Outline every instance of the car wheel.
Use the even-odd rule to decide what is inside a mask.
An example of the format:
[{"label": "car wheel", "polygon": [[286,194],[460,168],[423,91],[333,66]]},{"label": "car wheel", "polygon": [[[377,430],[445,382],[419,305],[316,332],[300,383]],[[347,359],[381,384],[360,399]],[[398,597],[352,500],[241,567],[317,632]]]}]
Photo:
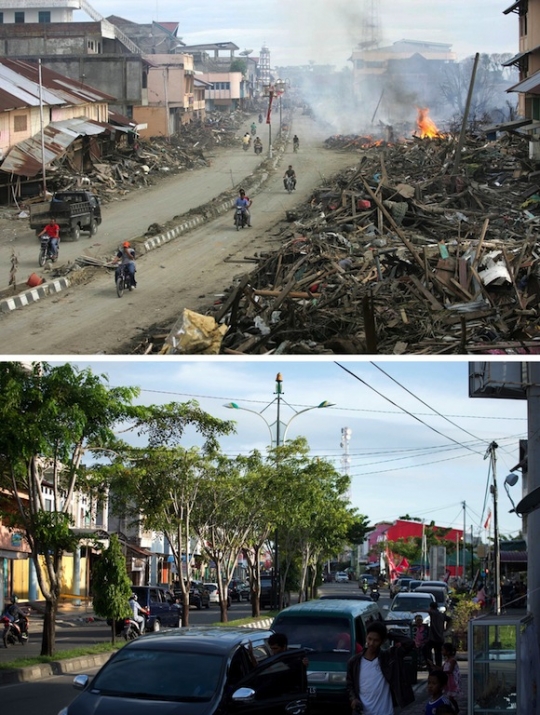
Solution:
[{"label": "car wheel", "polygon": [[159,620],[157,618],[153,623],[152,630],[153,632],[157,632],[161,630],[161,624]]},{"label": "car wheel", "polygon": [[78,241],[80,237],[80,227],[77,225],[71,228],[71,239],[74,241]]}]

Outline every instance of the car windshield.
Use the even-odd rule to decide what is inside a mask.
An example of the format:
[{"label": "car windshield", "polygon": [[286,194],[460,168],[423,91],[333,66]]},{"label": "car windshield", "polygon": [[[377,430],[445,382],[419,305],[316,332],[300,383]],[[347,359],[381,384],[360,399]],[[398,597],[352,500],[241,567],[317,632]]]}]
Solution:
[{"label": "car windshield", "polygon": [[298,647],[307,648],[315,652],[327,652],[340,651],[351,652],[351,642],[349,621],[345,618],[333,617],[318,618],[306,616],[291,616],[276,620],[274,630],[287,635],[289,647]]},{"label": "car windshield", "polygon": [[396,597],[392,603],[390,610],[393,611],[426,611],[428,610],[431,599],[421,598],[411,595],[409,596],[405,596],[401,598]]},{"label": "car windshield", "polygon": [[92,692],[103,695],[158,700],[197,702],[209,701],[217,691],[223,666],[223,658],[216,655],[185,652],[133,649],[125,648],[96,676],[91,685]]}]

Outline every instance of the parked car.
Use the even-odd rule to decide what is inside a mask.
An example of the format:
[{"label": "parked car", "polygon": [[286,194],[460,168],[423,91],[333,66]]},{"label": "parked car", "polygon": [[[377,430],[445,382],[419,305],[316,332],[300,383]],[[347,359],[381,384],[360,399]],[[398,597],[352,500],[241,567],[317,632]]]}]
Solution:
[{"label": "parked car", "polygon": [[[204,583],[203,588],[207,590],[209,598],[209,602],[219,604],[221,601],[219,592],[219,588],[217,583]],[[231,598],[229,592],[227,595],[227,608],[229,608],[231,604]]]},{"label": "parked car", "polygon": [[347,572],[341,571],[335,573],[335,582],[337,583],[341,583],[348,582],[349,578]]},{"label": "parked car", "polygon": [[438,609],[441,613],[446,613],[449,607],[449,602],[448,593],[446,589],[441,587],[435,586],[431,586],[423,585],[415,589],[414,593],[427,593],[432,594],[436,601]]},{"label": "parked car", "polygon": [[132,586],[132,592],[137,595],[138,603],[144,608],[149,609],[149,615],[146,619],[146,631],[157,631],[164,627],[177,627],[181,626],[182,607],[177,601],[173,593],[161,587],[155,586]]},{"label": "parked car", "polygon": [[238,602],[242,600],[249,601],[250,599],[250,590],[249,585],[245,582],[241,580],[237,579],[233,579],[229,584],[228,588],[228,592],[232,601],[236,601]]},{"label": "parked car", "polygon": [[60,234],[62,238],[69,236],[74,240],[78,240],[82,231],[86,231],[91,235],[95,235],[102,220],[100,201],[98,196],[84,190],[56,192],[50,201],[30,204],[30,226],[38,235],[50,218],[54,218],[60,228]]},{"label": "parked car", "polygon": [[[261,586],[259,602],[260,600],[260,609],[276,607],[277,609],[278,594],[274,592],[274,584],[271,576],[262,576],[260,582]],[[284,600],[284,607],[289,606],[289,595],[285,593]]]},{"label": "parked car", "polygon": [[407,584],[414,579],[411,577],[400,577],[393,580],[390,585],[390,597],[392,598],[401,590],[406,590]]},{"label": "parked car", "polygon": [[[306,670],[302,663],[302,652],[290,651],[272,656],[267,643],[271,631],[258,629],[206,627],[193,627],[148,636],[131,642],[114,654],[95,676],[79,675],[73,680],[74,687],[82,692],[71,704],[61,710],[59,715],[97,715],[102,712],[118,715],[142,715],[150,712],[154,715],[211,715],[222,713],[233,715],[306,714],[308,707],[308,696]],[[253,652],[258,663],[255,667],[248,651]]]},{"label": "parked car", "polygon": [[[209,594],[207,589],[205,589],[203,583],[198,581],[192,580],[190,584],[189,597],[189,606],[194,607],[198,610],[205,608],[209,608],[210,602]],[[179,582],[175,582],[173,586],[176,598],[181,601],[183,597]]]},{"label": "parked car", "polygon": [[344,594],[326,595],[319,596],[319,600],[328,600],[330,599],[335,600],[337,599],[346,600],[370,601],[375,602],[371,595],[367,594],[354,592],[352,593],[349,592]]}]

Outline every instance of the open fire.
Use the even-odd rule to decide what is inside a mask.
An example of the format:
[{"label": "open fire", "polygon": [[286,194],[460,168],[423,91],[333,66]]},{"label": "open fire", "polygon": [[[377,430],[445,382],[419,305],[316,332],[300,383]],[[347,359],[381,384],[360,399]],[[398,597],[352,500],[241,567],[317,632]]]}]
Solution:
[{"label": "open fire", "polygon": [[429,116],[429,108],[417,108],[418,115],[417,118],[417,129],[418,129],[420,138],[433,138],[442,136],[433,120]]}]

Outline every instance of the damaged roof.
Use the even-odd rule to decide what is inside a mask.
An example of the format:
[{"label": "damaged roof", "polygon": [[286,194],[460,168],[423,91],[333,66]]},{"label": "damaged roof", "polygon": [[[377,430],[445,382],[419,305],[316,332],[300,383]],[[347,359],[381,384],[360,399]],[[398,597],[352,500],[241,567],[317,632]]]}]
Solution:
[{"label": "damaged roof", "polygon": [[[41,81],[43,101],[44,105],[79,105],[91,102],[105,102],[114,101],[115,97],[83,83],[78,80],[74,80],[46,67],[41,66]],[[38,106],[40,90],[39,83],[39,66],[37,62],[26,60],[16,60],[4,57],[0,59],[0,70],[3,80],[0,84],[1,88],[22,98],[24,91],[29,102],[25,106]]]},{"label": "damaged roof", "polygon": [[[81,135],[87,136],[100,134],[113,128],[109,125],[90,120],[85,117],[80,117],[49,123],[44,129],[44,165],[48,166],[65,152],[70,145]],[[41,134],[39,133],[11,148],[5,159],[0,166],[0,171],[27,177],[34,177],[42,171],[42,145]]]}]

